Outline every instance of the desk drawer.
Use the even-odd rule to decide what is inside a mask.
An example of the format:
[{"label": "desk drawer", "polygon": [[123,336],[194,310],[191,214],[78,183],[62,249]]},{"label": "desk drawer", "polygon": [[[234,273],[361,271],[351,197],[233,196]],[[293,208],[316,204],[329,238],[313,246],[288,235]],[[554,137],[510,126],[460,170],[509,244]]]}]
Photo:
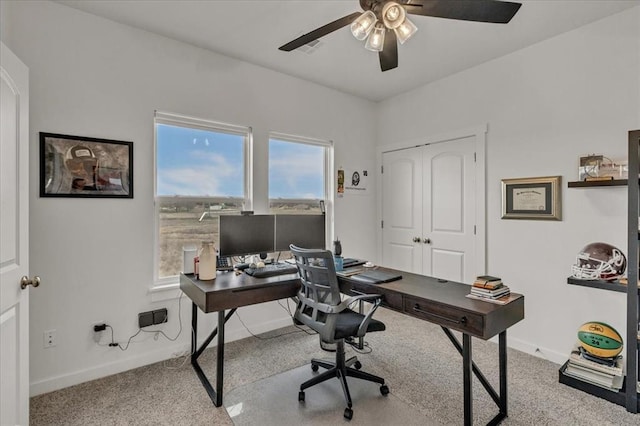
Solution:
[{"label": "desk drawer", "polygon": [[472,335],[483,336],[483,317],[480,315],[456,309],[452,307],[431,302],[427,303],[423,300],[405,295],[404,302],[404,312],[408,314],[442,326],[467,333]]}]

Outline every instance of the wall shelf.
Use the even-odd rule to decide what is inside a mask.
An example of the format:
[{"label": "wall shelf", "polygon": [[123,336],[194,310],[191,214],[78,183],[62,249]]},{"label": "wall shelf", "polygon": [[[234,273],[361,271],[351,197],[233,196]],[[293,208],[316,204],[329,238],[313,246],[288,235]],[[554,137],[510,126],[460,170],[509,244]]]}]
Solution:
[{"label": "wall shelf", "polygon": [[614,180],[592,181],[572,181],[568,182],[568,187],[571,188],[600,187],[621,186],[625,186],[629,183],[627,179],[612,179]]},{"label": "wall shelf", "polygon": [[[623,293],[627,293],[627,285],[622,284],[617,281],[612,282],[599,280],[584,280],[570,277],[566,279],[568,284],[569,284],[600,289],[614,291]],[[640,287],[637,292],[640,294]]]}]

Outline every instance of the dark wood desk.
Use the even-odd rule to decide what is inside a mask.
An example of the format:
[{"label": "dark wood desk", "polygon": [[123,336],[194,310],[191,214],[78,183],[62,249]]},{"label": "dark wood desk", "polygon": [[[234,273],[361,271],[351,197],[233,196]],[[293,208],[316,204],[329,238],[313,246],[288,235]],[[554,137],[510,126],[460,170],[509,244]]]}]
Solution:
[{"label": "dark wood desk", "polygon": [[[499,412],[488,424],[499,424],[507,415],[507,356],[506,329],[524,318],[524,299],[523,295],[506,306],[467,298],[470,289],[469,285],[432,278],[400,271],[403,278],[397,281],[381,284],[368,284],[346,277],[339,277],[341,291],[346,294],[382,294],[384,307],[440,325],[463,358],[464,410],[464,425],[472,425],[472,373],[476,376],[499,408]],[[224,364],[224,325],[238,307],[295,296],[300,285],[296,274],[257,279],[244,274],[236,275],[231,271],[217,274],[217,279],[212,281],[199,281],[192,275],[181,275],[180,288],[192,299],[192,365],[216,407],[222,405],[223,368]],[[495,391],[472,360],[471,336],[486,339],[499,336],[499,394]],[[217,356],[216,389],[214,390],[196,360],[217,334],[218,339]],[[218,311],[218,326],[197,350],[197,308],[206,313]],[[462,332],[462,345],[452,333],[451,329]]]},{"label": "dark wood desk", "polygon": [[[524,296],[513,294],[517,299],[505,305],[496,304],[465,297],[470,291],[469,285],[404,272],[400,272],[403,279],[389,283],[375,284],[364,283],[348,277],[339,277],[341,291],[346,294],[358,294],[375,293],[383,295],[383,306],[396,311],[422,319],[441,326],[443,330],[463,358],[464,414],[464,426],[472,425],[472,372],[476,376],[498,407],[499,413],[487,424],[492,425],[499,424],[507,415],[507,329],[524,318]],[[499,339],[499,394],[495,390],[472,360],[471,336],[487,340],[497,335]],[[462,345],[452,333],[451,329],[462,332]]]},{"label": "dark wood desk", "polygon": [[[180,288],[192,301],[192,317],[191,364],[215,406],[220,407],[223,402],[224,353],[224,332],[226,323],[239,307],[296,296],[300,283],[297,273],[267,278],[255,278],[243,273],[237,274],[233,271],[227,272],[218,272],[215,280],[202,281],[195,278],[194,274],[180,274]],[[217,335],[216,386],[215,390],[199,365],[198,358],[216,336]],[[218,312],[217,326],[205,340],[199,349],[197,346],[197,311],[198,307],[205,313]]]}]

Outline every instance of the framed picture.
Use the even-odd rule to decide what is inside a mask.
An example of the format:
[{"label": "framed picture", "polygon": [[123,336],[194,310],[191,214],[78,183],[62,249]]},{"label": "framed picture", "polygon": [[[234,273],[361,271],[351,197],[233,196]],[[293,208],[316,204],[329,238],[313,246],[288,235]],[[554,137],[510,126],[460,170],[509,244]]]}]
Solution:
[{"label": "framed picture", "polygon": [[561,205],[560,192],[561,176],[508,179],[502,179],[502,219],[561,220]]},{"label": "framed picture", "polygon": [[133,142],[119,141],[40,132],[40,197],[77,197],[100,198],[133,198]]}]

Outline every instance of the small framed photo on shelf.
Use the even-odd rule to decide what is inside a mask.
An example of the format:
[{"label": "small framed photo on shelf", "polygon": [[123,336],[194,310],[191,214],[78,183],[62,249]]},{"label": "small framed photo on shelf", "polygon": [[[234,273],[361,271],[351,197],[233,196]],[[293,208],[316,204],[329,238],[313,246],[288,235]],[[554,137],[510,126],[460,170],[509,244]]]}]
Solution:
[{"label": "small framed photo on shelf", "polygon": [[111,140],[40,132],[40,180],[39,184],[41,197],[115,198],[133,198],[133,142]]},{"label": "small framed photo on shelf", "polygon": [[543,220],[561,220],[561,203],[560,192],[561,176],[549,176],[547,177],[521,178],[511,179],[502,179],[502,219],[520,219]]}]

